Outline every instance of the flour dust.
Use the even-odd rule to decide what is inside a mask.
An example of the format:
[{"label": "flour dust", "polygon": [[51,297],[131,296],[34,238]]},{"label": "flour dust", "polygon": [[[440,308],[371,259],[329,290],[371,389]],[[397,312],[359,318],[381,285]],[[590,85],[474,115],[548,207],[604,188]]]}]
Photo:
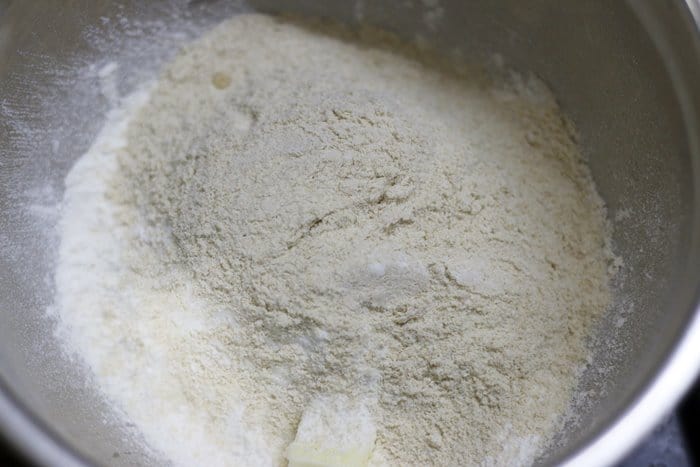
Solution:
[{"label": "flour dust", "polygon": [[228,20],[184,49],[146,91],[132,96],[113,114],[90,150],[79,160],[66,180],[59,265],[56,274],[59,336],[87,364],[104,395],[137,427],[155,450],[177,465],[289,465],[313,461],[323,465],[528,465],[540,451],[571,399],[579,368],[587,361],[586,337],[610,302],[611,261],[603,207],[577,147],[575,133],[545,86],[533,77],[492,78],[478,69],[451,65],[381,33],[356,34],[334,26],[307,24],[258,15],[241,15]]}]

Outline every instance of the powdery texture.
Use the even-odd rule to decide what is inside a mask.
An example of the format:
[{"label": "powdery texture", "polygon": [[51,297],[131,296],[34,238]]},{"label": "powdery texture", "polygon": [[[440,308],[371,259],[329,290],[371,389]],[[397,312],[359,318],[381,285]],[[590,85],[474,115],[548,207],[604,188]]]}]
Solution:
[{"label": "powdery texture", "polygon": [[[166,68],[145,105],[129,120],[126,139],[105,149],[100,140],[69,175],[58,286],[64,338],[86,359],[103,391],[141,429],[152,446],[179,464],[280,465],[306,408],[341,396],[362,406],[377,430],[372,464],[413,465],[525,464],[531,462],[569,404],[579,367],[586,362],[585,337],[610,300],[604,212],[570,130],[546,88],[535,79],[515,77],[495,84],[478,72],[452,68],[389,38],[357,38],[347,32],[245,14],[225,22],[187,48]],[[89,210],[82,204],[88,190],[94,202]]]}]

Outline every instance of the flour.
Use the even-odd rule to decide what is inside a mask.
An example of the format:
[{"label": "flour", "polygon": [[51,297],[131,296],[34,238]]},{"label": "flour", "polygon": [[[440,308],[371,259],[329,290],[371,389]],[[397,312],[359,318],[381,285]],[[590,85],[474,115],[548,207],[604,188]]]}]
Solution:
[{"label": "flour", "polygon": [[185,49],[164,71],[149,93],[135,96],[113,118],[67,179],[57,282],[61,337],[90,367],[102,391],[157,451],[179,465],[279,465],[313,444],[334,454],[350,445],[352,460],[369,456],[370,465],[421,465],[526,464],[532,462],[570,402],[578,368],[586,362],[585,340],[592,325],[609,304],[609,254],[602,206],[576,146],[574,134],[547,88],[533,78],[491,79],[475,70],[456,69],[387,37],[357,37],[335,28],[297,24],[257,15],[243,15],[227,21]]}]

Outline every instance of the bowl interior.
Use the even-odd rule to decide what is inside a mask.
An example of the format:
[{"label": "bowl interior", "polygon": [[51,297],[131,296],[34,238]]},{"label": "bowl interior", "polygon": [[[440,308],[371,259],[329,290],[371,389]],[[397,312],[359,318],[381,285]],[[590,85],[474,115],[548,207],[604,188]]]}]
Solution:
[{"label": "bowl interior", "polygon": [[[659,372],[692,315],[696,289],[691,272],[698,269],[697,198],[698,163],[693,163],[688,116],[679,104],[673,78],[654,39],[671,33],[662,29],[650,36],[642,14],[621,1],[500,0],[491,2],[447,0],[439,2],[400,0],[370,1],[254,0],[243,2],[195,0],[123,1],[0,1],[0,386],[44,428],[89,460],[116,465],[131,465],[152,460],[138,445],[138,434],[114,420],[86,380],[79,364],[64,357],[52,336],[50,312],[52,297],[52,271],[57,239],[54,230],[65,174],[94,138],[111,103],[101,91],[100,67],[110,62],[119,63],[114,84],[123,95],[152,74],[183,42],[230,15],[247,9],[328,17],[350,24],[365,22],[394,32],[407,39],[426,39],[447,54],[459,53],[470,59],[491,60],[496,53],[516,69],[532,71],[548,83],[581,133],[581,143],[614,228],[614,249],[625,261],[624,270],[616,282],[616,303],[602,321],[594,340],[595,359],[583,376],[573,416],[542,463],[554,462],[574,451],[619,418]],[[681,1],[665,10],[667,24],[690,24]]]}]

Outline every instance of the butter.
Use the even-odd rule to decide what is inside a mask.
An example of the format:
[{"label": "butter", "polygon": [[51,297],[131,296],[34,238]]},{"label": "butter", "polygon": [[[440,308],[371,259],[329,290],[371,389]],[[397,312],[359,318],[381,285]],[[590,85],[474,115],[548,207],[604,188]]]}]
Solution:
[{"label": "butter", "polygon": [[290,467],[366,467],[373,452],[376,435],[376,429],[366,405],[345,396],[322,396],[312,400],[307,407],[298,426],[295,440],[287,447],[286,456]]}]

